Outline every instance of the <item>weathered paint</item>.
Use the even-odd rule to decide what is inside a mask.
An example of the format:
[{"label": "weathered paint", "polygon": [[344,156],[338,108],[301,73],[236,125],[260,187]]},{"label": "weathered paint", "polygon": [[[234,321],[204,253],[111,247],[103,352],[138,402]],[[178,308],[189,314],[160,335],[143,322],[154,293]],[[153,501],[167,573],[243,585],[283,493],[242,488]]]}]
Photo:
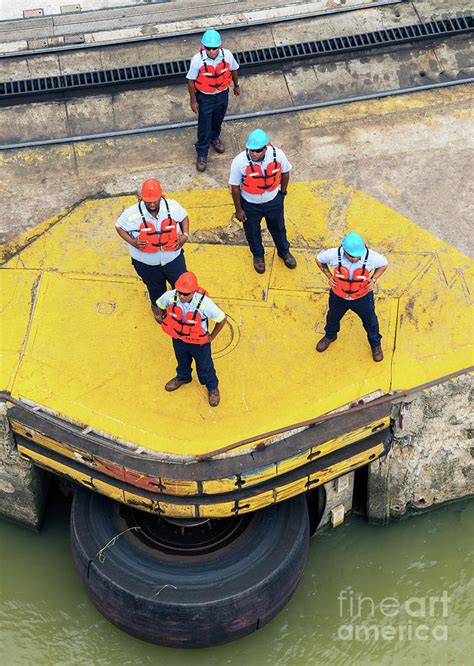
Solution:
[{"label": "weathered paint", "polygon": [[[241,487],[246,487],[260,483],[268,479],[275,477],[277,472],[275,463],[264,468],[257,469],[249,473],[238,475],[233,475],[226,478],[211,480],[207,480],[202,482],[203,493],[208,494],[213,494],[231,491]],[[304,465],[304,456],[299,463]]]},{"label": "weathered paint", "polygon": [[[26,461],[31,461],[35,463],[46,470],[54,472],[62,476],[78,483],[90,489],[94,488],[91,475],[85,473],[81,471],[76,470],[69,466],[59,462],[39,453],[32,451],[20,445],[18,449],[19,456]],[[107,491],[107,496],[117,495],[115,488],[111,486]]]},{"label": "weathered paint", "polygon": [[327,482],[341,475],[375,460],[383,454],[384,450],[383,444],[379,444],[368,451],[365,451],[357,455],[347,459],[336,465],[327,468],[309,475],[308,480],[308,485],[307,489],[311,489]]},{"label": "weathered paint", "polygon": [[77,461],[95,471],[144,489],[169,495],[188,496],[202,494],[213,494],[230,492],[240,488],[253,486],[297,468],[330,453],[388,427],[391,418],[385,417],[313,447],[291,458],[256,469],[250,472],[223,478],[202,481],[200,485],[195,481],[184,479],[170,479],[140,473],[110,461],[105,458],[54,439],[13,418],[10,423],[15,433],[67,458]]},{"label": "weathered paint", "polygon": [[90,476],[19,444],[18,450],[21,457],[55,473],[70,479],[90,489],[101,493],[117,501],[150,512],[172,517],[184,518],[203,517],[226,517],[254,511],[297,495],[314,488],[357,468],[363,466],[381,456],[385,452],[384,445],[381,443],[369,449],[331,466],[292,482],[280,485],[276,483],[274,488],[260,492],[256,488],[255,495],[232,502],[202,503],[199,498],[189,498],[190,503],[172,503],[150,498],[128,490],[123,490],[113,485],[113,479],[109,483],[96,478],[92,469]]},{"label": "weathered paint", "polygon": [[305,492],[308,490],[307,485],[307,478],[305,477],[284,486],[281,486],[275,489],[275,501],[280,502]]},{"label": "weathered paint", "polygon": [[244,474],[234,475],[226,478],[204,481],[202,483],[202,493],[209,494],[228,492],[241,487],[247,487],[258,484],[267,479],[278,476],[297,468],[311,461],[328,454],[361,439],[377,431],[388,427],[391,418],[386,417],[359,428],[300,453],[290,458],[284,459],[272,465]]},{"label": "weathered paint", "polygon": [[[325,126],[330,123],[338,124],[359,119],[368,119],[372,116],[378,117],[388,115],[394,115],[398,117],[405,112],[409,112],[411,117],[416,113],[425,120],[433,122],[430,117],[430,113],[434,107],[454,104],[458,101],[463,100],[468,92],[460,86],[441,90],[426,91],[412,94],[401,97],[396,96],[373,100],[361,101],[356,103],[312,110],[298,113],[299,122],[304,128]],[[465,120],[469,123],[469,110],[460,110]]]},{"label": "weathered paint", "polygon": [[[33,304],[35,295],[41,275],[40,271],[20,270],[12,272],[3,270],[1,274],[0,305],[2,316],[2,324],[0,328],[0,381],[6,390],[10,390],[20,363],[28,336],[28,331],[33,312]],[[16,316],[13,316],[13,309],[16,309]],[[11,316],[6,315],[11,311]]]},{"label": "weathered paint", "polygon": [[302,457],[305,462],[319,458],[331,452],[339,449],[380,430],[387,428],[390,422],[390,418],[386,417],[375,421],[367,425],[352,431],[314,447],[302,456],[295,456],[291,459],[283,460],[277,464],[277,475],[285,473],[303,464]]},{"label": "weathered paint", "polygon": [[[405,389],[470,365],[472,355],[468,285],[473,263],[402,216],[341,182],[294,183],[287,204],[287,229],[299,262],[297,271],[288,271],[270,248],[267,254],[269,270],[261,277],[253,272],[246,246],[189,243],[187,250],[188,267],[195,270],[213,298],[228,312],[231,323],[217,339],[214,348],[222,398],[219,409],[209,408],[206,392],[196,381],[181,388],[178,395],[165,393],[162,386],[174,374],[175,360],[169,339],[156,327],[144,295],[144,287],[134,274],[126,251],[112,226],[118,213],[135,200],[130,196],[85,201],[41,233],[4,265],[4,322],[0,347],[5,360],[1,383],[16,396],[24,396],[81,423],[156,452],[177,456],[197,454],[335,409],[375,390]],[[327,303],[327,284],[314,263],[314,249],[339,244],[342,230],[357,229],[372,247],[387,254],[391,265],[379,283],[377,309],[383,333],[384,363],[373,364],[362,326],[348,314],[337,342],[323,356],[315,353],[314,344],[322,333]],[[188,209],[193,232],[205,241],[207,232],[228,226],[231,206],[227,190],[212,190],[213,202],[221,202],[210,219],[203,191],[172,193]],[[341,198],[348,202],[345,228],[327,223],[335,202]],[[22,294],[20,314],[17,300],[7,297],[12,293]],[[449,307],[451,315],[448,326],[442,309]],[[31,289],[34,274],[40,277],[36,290]],[[439,345],[439,331],[443,329],[443,344]]]},{"label": "weathered paint", "polygon": [[62,211],[57,215],[37,225],[32,229],[24,232],[20,235],[8,243],[4,244],[0,246],[0,261],[1,263],[5,262],[20,251],[24,251],[27,246],[42,236],[52,227],[68,214],[73,209]]}]

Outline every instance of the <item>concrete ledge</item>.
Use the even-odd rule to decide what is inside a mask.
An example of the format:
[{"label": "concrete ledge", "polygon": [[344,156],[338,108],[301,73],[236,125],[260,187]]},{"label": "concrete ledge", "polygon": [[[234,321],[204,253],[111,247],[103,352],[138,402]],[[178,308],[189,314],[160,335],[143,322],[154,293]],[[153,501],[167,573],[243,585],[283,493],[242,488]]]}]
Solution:
[{"label": "concrete ledge", "polygon": [[401,517],[411,510],[424,510],[450,501],[464,498],[474,494],[474,468],[472,464],[472,444],[474,436],[474,423],[471,407],[473,388],[473,378],[471,374],[466,374],[439,385],[394,406],[392,415],[393,421],[392,449],[386,458],[377,460],[369,466],[369,475],[367,513],[369,522],[382,524],[391,519]]},{"label": "concrete ledge", "polygon": [[0,516],[38,531],[42,524],[49,486],[49,474],[30,463],[19,458],[13,436],[7,419],[5,403],[0,403]]}]

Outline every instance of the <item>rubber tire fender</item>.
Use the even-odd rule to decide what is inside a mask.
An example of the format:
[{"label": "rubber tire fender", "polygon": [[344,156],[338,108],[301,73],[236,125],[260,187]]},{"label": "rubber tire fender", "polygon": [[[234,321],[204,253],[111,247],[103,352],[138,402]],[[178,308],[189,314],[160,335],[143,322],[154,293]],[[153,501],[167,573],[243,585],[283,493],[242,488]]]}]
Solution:
[{"label": "rubber tire fender", "polygon": [[205,647],[227,643],[251,633],[269,621],[287,604],[301,577],[307,555],[309,539],[309,522],[305,496],[299,496],[249,514],[241,531],[234,540],[206,555],[180,555],[165,553],[141,539],[137,531],[130,530],[126,517],[129,508],[98,494],[78,487],[74,497],[71,513],[71,547],[75,566],[93,604],[111,622],[130,634],[146,641],[172,647]]}]

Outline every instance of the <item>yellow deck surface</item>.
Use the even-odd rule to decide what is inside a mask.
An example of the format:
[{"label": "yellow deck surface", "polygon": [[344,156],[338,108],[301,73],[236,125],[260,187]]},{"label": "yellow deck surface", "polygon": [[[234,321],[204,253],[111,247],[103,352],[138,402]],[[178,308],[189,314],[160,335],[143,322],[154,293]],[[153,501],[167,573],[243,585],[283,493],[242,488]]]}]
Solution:
[{"label": "yellow deck surface", "polygon": [[[375,390],[388,391],[409,388],[472,365],[472,306],[468,286],[472,282],[473,262],[399,214],[365,194],[339,182],[318,181],[292,184],[286,203],[287,230],[299,267],[291,272],[276,255],[272,246],[267,248],[267,272],[261,277],[254,272],[248,247],[189,242],[185,248],[188,268],[196,272],[202,285],[229,316],[229,323],[212,347],[220,383],[221,405],[212,409],[207,402],[207,392],[196,380],[171,394],[164,392],[164,383],[176,374],[171,342],[152,317],[144,286],[134,272],[126,249],[113,228],[118,214],[137,199],[129,196],[86,201],[5,248],[4,252],[18,251],[2,265],[0,294],[2,314],[0,388],[52,409],[76,421],[157,452],[179,455],[199,454],[253,436],[323,414]],[[313,260],[318,250],[337,245],[346,231],[358,230],[370,247],[387,255],[391,266],[379,282],[376,306],[383,336],[384,362],[374,364],[362,325],[352,313],[345,316],[338,340],[322,355],[313,348],[323,333],[328,296],[326,282]],[[168,193],[188,210],[192,231],[211,236],[213,228],[229,226],[233,209],[228,192],[223,190]],[[346,214],[336,214],[338,199],[351,200]]]}]

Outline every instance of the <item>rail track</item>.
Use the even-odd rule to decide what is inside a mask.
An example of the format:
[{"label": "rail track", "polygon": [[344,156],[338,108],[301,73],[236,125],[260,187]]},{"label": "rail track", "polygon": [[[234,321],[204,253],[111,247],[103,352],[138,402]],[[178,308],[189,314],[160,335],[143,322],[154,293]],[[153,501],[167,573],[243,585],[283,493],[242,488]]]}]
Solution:
[{"label": "rail track", "polygon": [[[314,90],[306,91],[305,95],[290,95],[290,104],[277,104],[227,115],[228,122],[301,111],[335,105],[472,83],[474,79],[471,66],[447,70],[419,71],[418,61],[420,51],[427,54],[442,45],[453,44],[471,34],[474,26],[473,15],[464,15],[384,29],[275,46],[267,46],[235,52],[247,79],[276,70],[283,78],[307,67],[313,68],[316,74]],[[154,91],[166,86],[175,101],[184,95],[182,83],[189,65],[189,59],[184,58],[162,62],[0,82],[0,103],[4,114],[31,107],[32,101],[44,109],[47,105],[64,104],[67,108],[68,100],[93,95],[109,96],[112,100],[116,94],[128,92],[139,96],[141,90]],[[197,121],[189,118],[189,112],[174,113],[172,122],[168,118],[158,123],[131,122],[127,127],[112,127],[91,132],[90,123],[78,128],[69,126],[61,135],[45,135],[44,129],[25,137],[14,131],[8,133],[0,145],[0,151],[105,139],[192,127]],[[412,72],[407,81],[399,77],[400,85],[373,90],[364,88],[363,82],[358,89],[344,90],[322,95],[319,89],[319,67],[323,70],[334,63],[338,66],[357,56],[369,72],[377,56],[395,61],[399,54],[403,67],[407,70],[406,61],[412,62]],[[460,49],[469,52],[463,42]]]},{"label": "rail track", "polygon": [[[94,50],[105,48],[150,42],[158,42],[168,38],[196,35],[202,33],[202,26],[174,31],[163,31],[157,34],[151,34],[125,38],[111,39],[99,41],[80,41],[85,36],[76,34],[77,41],[70,43],[64,43],[38,48],[31,48],[14,51],[0,52],[0,59],[14,58],[48,54],[58,54],[71,51]],[[369,4],[354,5],[350,4],[345,6],[328,8],[323,10],[303,12],[292,15],[271,17],[267,16],[263,19],[248,18],[218,26],[219,31],[239,30],[245,28],[281,23],[286,23],[359,11],[371,8],[387,7],[400,4],[406,0],[375,0]],[[0,23],[0,40],[2,32],[1,23]],[[74,40],[74,34],[70,37]]]},{"label": "rail track", "polygon": [[[446,39],[453,36],[473,32],[474,16],[458,18],[453,18],[383,30],[379,30],[352,35],[292,44],[241,51],[235,54],[241,68],[258,67],[265,65],[275,66],[292,61],[325,56],[338,57],[347,53],[413,44],[432,39]],[[41,77],[0,83],[0,102],[21,99],[27,97],[53,95],[60,93],[69,93],[81,90],[104,87],[109,90],[118,85],[135,84],[169,80],[185,76],[190,64],[189,58],[153,64],[92,71],[66,75]]]}]

